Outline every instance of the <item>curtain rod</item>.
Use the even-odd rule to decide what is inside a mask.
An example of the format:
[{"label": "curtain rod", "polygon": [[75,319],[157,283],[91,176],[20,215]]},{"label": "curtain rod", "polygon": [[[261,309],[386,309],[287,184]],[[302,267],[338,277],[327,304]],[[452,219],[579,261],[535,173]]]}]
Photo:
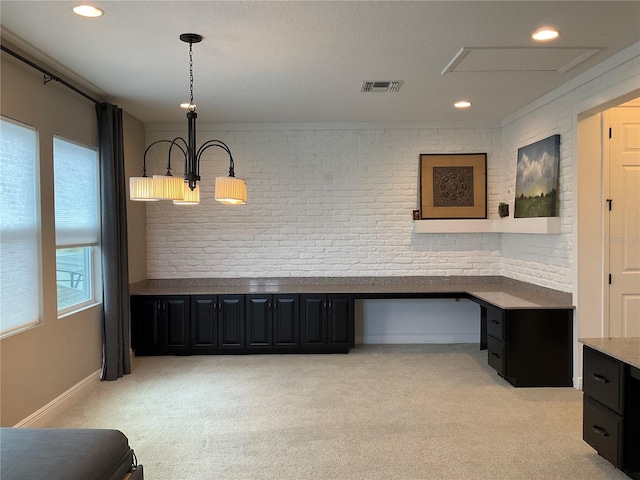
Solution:
[{"label": "curtain rod", "polygon": [[10,49],[3,44],[0,44],[1,50],[9,54],[33,68],[39,71],[45,75],[44,84],[46,85],[48,82],[53,81],[57,82],[72,90],[82,96],[91,101],[97,105],[104,105],[105,103],[97,100],[81,90],[40,66]]}]

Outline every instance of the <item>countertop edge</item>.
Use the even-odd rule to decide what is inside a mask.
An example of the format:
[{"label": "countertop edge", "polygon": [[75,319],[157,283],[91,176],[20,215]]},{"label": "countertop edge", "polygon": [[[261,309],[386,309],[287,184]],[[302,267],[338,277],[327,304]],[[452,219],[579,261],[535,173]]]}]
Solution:
[{"label": "countertop edge", "polygon": [[640,369],[640,337],[622,337],[620,338],[579,338],[578,342],[602,353],[634,367]]},{"label": "countertop edge", "polygon": [[388,298],[405,295],[420,295],[431,296],[460,294],[474,301],[484,302],[506,310],[523,308],[534,309],[574,309],[571,293],[559,291],[500,276],[401,276],[397,277],[297,277],[166,279],[147,280],[129,285],[131,295],[195,295],[218,294],[273,294],[340,293],[367,296],[379,295]]}]

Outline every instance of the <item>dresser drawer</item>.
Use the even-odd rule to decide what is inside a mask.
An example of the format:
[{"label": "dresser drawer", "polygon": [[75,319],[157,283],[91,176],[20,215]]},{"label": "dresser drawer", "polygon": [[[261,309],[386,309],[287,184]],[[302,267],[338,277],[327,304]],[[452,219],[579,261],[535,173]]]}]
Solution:
[{"label": "dresser drawer", "polygon": [[617,467],[622,469],[622,451],[622,438],[623,433],[622,420],[621,416],[601,405],[584,393],[583,406],[583,440],[592,446],[599,454]]},{"label": "dresser drawer", "polygon": [[624,414],[623,408],[624,402],[623,392],[624,384],[624,364],[608,356],[602,354],[590,348],[585,346],[583,350],[583,389],[584,393],[620,414]]},{"label": "dresser drawer", "polygon": [[492,307],[487,307],[487,334],[491,336],[495,339],[500,341],[504,341],[505,337],[505,331],[504,311],[500,309]]},{"label": "dresser drawer", "polygon": [[502,376],[505,377],[506,367],[506,351],[504,343],[497,341],[491,337],[487,337],[488,360],[488,364]]}]

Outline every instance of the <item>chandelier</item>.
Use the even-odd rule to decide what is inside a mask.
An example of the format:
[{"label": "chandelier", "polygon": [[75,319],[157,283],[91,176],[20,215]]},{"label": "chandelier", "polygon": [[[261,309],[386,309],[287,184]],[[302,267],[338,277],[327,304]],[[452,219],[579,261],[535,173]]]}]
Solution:
[{"label": "chandelier", "polygon": [[[172,200],[174,204],[185,205],[199,204],[200,161],[203,153],[210,148],[215,147],[223,150],[229,155],[229,176],[215,178],[215,200],[219,201],[224,204],[246,204],[247,198],[247,193],[245,181],[235,177],[234,162],[230,149],[225,143],[219,140],[209,140],[203,143],[200,147],[196,149],[196,106],[193,100],[193,61],[192,44],[202,42],[202,36],[194,33],[180,34],[180,40],[189,44],[190,99],[189,103],[184,105],[187,109],[187,140],[181,137],[177,137],[172,140],[159,140],[150,144],[144,152],[142,177],[130,177],[130,200],[142,201]],[[159,175],[147,176],[147,152],[154,146],[161,143],[169,143],[166,175]],[[171,172],[171,155],[176,147],[184,157],[184,177],[174,177]]]}]

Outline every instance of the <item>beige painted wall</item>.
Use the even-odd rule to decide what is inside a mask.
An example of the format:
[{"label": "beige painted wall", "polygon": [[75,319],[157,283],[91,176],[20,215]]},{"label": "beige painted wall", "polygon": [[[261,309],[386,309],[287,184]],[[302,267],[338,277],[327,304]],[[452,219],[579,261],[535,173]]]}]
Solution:
[{"label": "beige painted wall", "polygon": [[[0,99],[1,113],[37,128],[40,147],[40,206],[41,210],[43,302],[40,325],[0,340],[0,390],[0,426],[12,426],[41,408],[72,387],[98,370],[101,364],[101,307],[96,306],[62,318],[57,318],[56,291],[52,140],[54,133],[93,147],[98,145],[97,121],[94,104],[53,81],[45,86],[41,74],[3,53],[1,58]],[[125,151],[128,166],[140,160],[144,146],[144,132],[142,123],[130,116],[125,115]],[[135,261],[130,272],[133,279],[143,279],[145,275],[144,235],[137,234],[130,243],[130,257]],[[144,207],[132,209],[128,222],[136,228],[145,224]],[[1,264],[0,268],[12,268]]]},{"label": "beige painted wall", "polygon": [[[127,184],[127,203],[126,207],[127,213],[128,245],[129,273],[129,283],[146,280],[147,251],[146,246],[146,202],[129,201],[128,182]],[[124,125],[125,175],[127,180],[133,176],[141,176],[143,159],[145,147],[145,135],[143,123],[125,112],[123,120]]]},{"label": "beige painted wall", "polygon": [[602,114],[600,113],[579,120],[578,125],[577,177],[578,211],[577,231],[579,248],[577,252],[578,288],[577,294],[579,337],[601,337],[603,333],[602,317],[603,305],[603,279],[602,250],[603,206],[602,137]]}]

